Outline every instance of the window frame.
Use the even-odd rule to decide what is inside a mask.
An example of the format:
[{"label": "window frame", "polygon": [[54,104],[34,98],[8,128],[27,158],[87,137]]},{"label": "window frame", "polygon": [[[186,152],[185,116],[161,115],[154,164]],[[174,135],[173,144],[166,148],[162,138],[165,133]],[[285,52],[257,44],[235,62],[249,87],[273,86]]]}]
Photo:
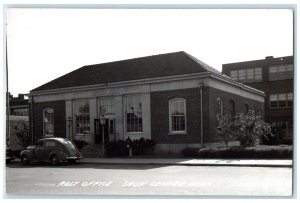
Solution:
[{"label": "window frame", "polygon": [[[293,93],[291,92],[287,92],[289,93],[280,93],[270,94],[269,97],[269,107],[270,109],[287,108],[292,108],[293,106]],[[285,99],[283,100],[281,99],[280,101],[280,96],[283,97],[283,95]],[[285,105],[281,105],[284,104],[285,102]],[[274,105],[275,104],[277,105]]]},{"label": "window frame", "polygon": [[[82,135],[91,133],[91,116],[90,107],[90,103],[89,99],[78,99],[74,100],[74,129],[75,135]],[[82,127],[77,127],[77,116],[84,116],[86,117],[85,121],[89,120],[89,122],[85,122],[83,123],[87,126],[88,130],[83,130],[83,132],[80,131],[82,130],[77,131]],[[81,113],[78,108],[78,110],[75,108],[78,107],[79,109],[79,105],[77,106],[76,102],[84,102],[84,101],[88,103],[88,109],[89,109],[88,113],[85,112]]]},{"label": "window frame", "polygon": [[[143,119],[143,108],[142,95],[138,94],[131,94],[133,95],[128,95],[124,96],[124,129],[126,134],[142,134],[144,130]],[[134,131],[127,131],[129,130],[128,125],[128,115],[129,113],[138,114],[140,113],[141,117],[137,120],[141,119],[141,123],[138,122],[137,124],[137,131],[133,130]],[[134,107],[133,110],[128,110],[128,98],[131,98],[129,97],[133,98]],[[134,105],[139,103],[140,102],[136,99],[139,98],[140,98],[141,108],[135,108],[136,106]],[[136,127],[135,125],[129,125],[131,126],[130,129],[135,129]],[[138,129],[141,128],[141,131]],[[135,124],[134,122],[133,124]]]},{"label": "window frame", "polygon": [[224,100],[222,98],[218,97],[217,100],[217,116],[219,117],[224,115]]},{"label": "window frame", "polygon": [[[54,137],[54,132],[55,132],[54,127],[54,109],[52,107],[48,107],[44,109],[43,110],[43,137]],[[49,111],[49,110],[53,112],[48,112],[47,113],[51,114],[50,113],[53,113],[52,114],[51,119],[52,117],[52,122],[49,123],[49,120],[47,123],[45,122],[46,116],[45,118],[46,112],[47,111]],[[47,130],[46,129],[49,124],[52,124],[53,132],[53,133],[47,133]]]},{"label": "window frame", "polygon": [[[185,98],[181,98],[177,97],[177,98],[170,99],[168,103],[169,105],[169,134],[187,134],[187,115],[186,104],[186,100]],[[180,116],[178,115],[172,115],[172,104],[175,102],[183,102],[184,124],[184,130],[173,130],[173,117],[176,116]]]},{"label": "window frame", "polygon": [[[101,96],[103,97],[98,97],[98,111],[100,115],[109,114],[114,114],[115,112],[115,97],[111,96]],[[106,112],[102,111],[101,112],[101,107],[105,107]]]}]

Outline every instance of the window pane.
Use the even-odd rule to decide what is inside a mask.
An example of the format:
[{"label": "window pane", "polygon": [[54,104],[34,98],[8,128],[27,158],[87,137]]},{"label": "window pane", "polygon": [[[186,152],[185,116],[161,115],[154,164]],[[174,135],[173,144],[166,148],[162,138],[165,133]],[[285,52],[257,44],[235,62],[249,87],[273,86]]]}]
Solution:
[{"label": "window pane", "polygon": [[245,76],[246,74],[245,70],[239,70],[238,73],[238,80],[245,80]]},{"label": "window pane", "polygon": [[278,94],[278,100],[281,101],[285,101],[286,99],[286,94]]},{"label": "window pane", "polygon": [[283,66],[278,66],[278,72],[286,72],[286,66],[282,65]]},{"label": "window pane", "polygon": [[270,107],[274,108],[277,107],[278,107],[278,101],[270,101]]},{"label": "window pane", "polygon": [[251,79],[249,80],[254,79],[254,69],[247,69],[247,79]]},{"label": "window pane", "polygon": [[185,121],[186,111],[185,103],[185,99],[176,99],[172,101],[171,100],[169,110],[170,108],[170,123],[171,129],[169,129],[173,132],[180,131],[186,131]]},{"label": "window pane", "polygon": [[287,71],[293,71],[293,66],[294,65],[290,64],[286,66]]},{"label": "window pane", "polygon": [[75,110],[75,122],[76,130],[75,128],[76,134],[80,134],[89,133],[90,131],[90,116],[89,105],[89,101],[87,100],[76,100],[74,106]]},{"label": "window pane", "polygon": [[54,134],[54,110],[51,108],[49,108],[44,110],[44,136],[48,135],[49,137],[49,135],[53,136]]},{"label": "window pane", "polygon": [[293,100],[293,93],[288,93],[287,96],[287,100]]},{"label": "window pane", "polygon": [[115,113],[114,110],[114,98],[112,97],[103,97],[101,98],[100,99],[99,112],[103,114],[104,113]]},{"label": "window pane", "polygon": [[237,80],[237,71],[231,71],[230,73],[230,77],[234,80]]},{"label": "window pane", "polygon": [[255,68],[254,71],[256,81],[257,80],[261,80],[262,78],[262,68]]},{"label": "window pane", "polygon": [[272,73],[276,73],[277,71],[277,66],[271,66],[273,67],[269,67],[269,72]]},{"label": "window pane", "polygon": [[125,97],[126,107],[126,116],[127,132],[142,132],[142,101],[141,96],[133,95],[135,96],[129,96]]},{"label": "window pane", "polygon": [[277,97],[278,99],[277,94],[273,94],[271,95],[270,96],[270,101],[277,101]]}]

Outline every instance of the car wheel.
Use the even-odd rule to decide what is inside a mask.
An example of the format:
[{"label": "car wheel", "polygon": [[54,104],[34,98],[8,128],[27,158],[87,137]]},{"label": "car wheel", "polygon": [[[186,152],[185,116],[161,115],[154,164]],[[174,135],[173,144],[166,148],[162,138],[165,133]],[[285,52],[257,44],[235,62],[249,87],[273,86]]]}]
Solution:
[{"label": "car wheel", "polygon": [[50,159],[52,164],[55,165],[59,163],[59,160],[57,156],[56,155],[52,155]]},{"label": "car wheel", "polygon": [[29,161],[26,155],[22,155],[24,156],[21,156],[21,160],[22,164],[28,164],[29,162]]}]

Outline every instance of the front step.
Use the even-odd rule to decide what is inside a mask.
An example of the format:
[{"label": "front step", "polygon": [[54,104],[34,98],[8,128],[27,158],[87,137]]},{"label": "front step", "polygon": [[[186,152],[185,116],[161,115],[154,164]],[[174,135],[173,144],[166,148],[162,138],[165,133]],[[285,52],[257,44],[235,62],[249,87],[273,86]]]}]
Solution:
[{"label": "front step", "polygon": [[105,153],[104,155],[104,145],[102,144],[91,144],[89,145],[85,145],[80,151],[84,159],[85,158],[97,158],[104,157]]}]

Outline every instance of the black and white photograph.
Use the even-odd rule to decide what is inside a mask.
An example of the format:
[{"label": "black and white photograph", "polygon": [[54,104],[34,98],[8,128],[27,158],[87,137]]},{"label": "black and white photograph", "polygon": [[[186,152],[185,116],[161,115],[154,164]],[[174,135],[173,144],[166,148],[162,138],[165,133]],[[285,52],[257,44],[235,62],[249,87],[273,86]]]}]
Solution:
[{"label": "black and white photograph", "polygon": [[3,123],[4,127],[3,146],[6,152],[3,168],[3,196],[10,199],[91,197],[96,198],[156,198],[283,198],[290,199],[295,196],[295,123],[295,55],[295,5],[189,5],[128,5],[79,5],[73,4],[55,5],[29,5],[4,4],[3,11],[3,68],[4,76]]}]

